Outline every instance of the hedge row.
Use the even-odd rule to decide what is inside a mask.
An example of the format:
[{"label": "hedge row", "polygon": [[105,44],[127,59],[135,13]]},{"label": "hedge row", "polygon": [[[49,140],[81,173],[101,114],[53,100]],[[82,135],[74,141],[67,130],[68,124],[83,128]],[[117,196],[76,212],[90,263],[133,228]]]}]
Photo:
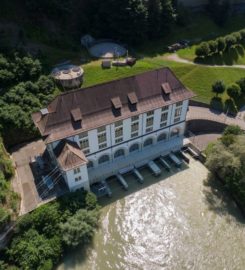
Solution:
[{"label": "hedge row", "polygon": [[214,40],[211,40],[207,42],[203,42],[198,46],[196,48],[195,53],[197,57],[205,57],[209,55],[211,55],[215,53],[220,53],[234,46],[239,45],[245,45],[245,29],[242,30],[238,32],[235,32],[224,37],[220,37]]}]

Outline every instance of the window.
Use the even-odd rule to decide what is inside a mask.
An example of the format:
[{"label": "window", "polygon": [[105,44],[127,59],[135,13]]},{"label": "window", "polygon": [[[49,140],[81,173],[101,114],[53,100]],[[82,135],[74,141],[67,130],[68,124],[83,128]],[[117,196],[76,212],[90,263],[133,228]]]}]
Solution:
[{"label": "window", "polygon": [[94,166],[93,162],[91,161],[89,161],[87,165],[87,168],[93,168]]},{"label": "window", "polygon": [[123,121],[117,121],[114,125],[116,126],[114,127],[118,127],[123,125]]},{"label": "window", "polygon": [[75,178],[75,182],[78,182],[82,180],[82,177],[80,176],[76,177]]},{"label": "window", "polygon": [[154,111],[150,111],[146,113],[147,117],[154,115]]},{"label": "window", "polygon": [[158,143],[160,141],[163,141],[167,139],[167,134],[165,133],[163,133],[159,135],[157,139]]},{"label": "window", "polygon": [[82,150],[88,148],[89,148],[89,142],[87,137],[86,139],[80,140],[80,146]]},{"label": "window", "polygon": [[129,151],[130,152],[139,151],[139,144],[134,144],[130,146]]},{"label": "window", "polygon": [[85,132],[79,135],[79,140],[80,146],[82,150],[85,155],[90,153],[89,147],[88,132]]},{"label": "window", "polygon": [[74,174],[76,174],[80,173],[80,168],[78,168],[80,167],[76,168],[73,170]]},{"label": "window", "polygon": [[101,127],[97,129],[97,133],[106,132],[106,127],[104,126],[102,127]]},{"label": "window", "polygon": [[100,164],[109,162],[110,159],[108,155],[104,155],[100,157],[98,161],[99,165]]},{"label": "window", "polygon": [[174,128],[171,132],[171,137],[175,137],[179,136],[180,132],[179,128]]},{"label": "window", "polygon": [[174,123],[176,123],[180,121],[180,117],[178,117],[174,119]]},{"label": "window", "polygon": [[88,137],[88,132],[82,132],[84,133],[79,134],[79,139],[84,139],[82,138]]},{"label": "window", "polygon": [[131,126],[131,133],[133,133],[137,131],[138,131],[139,127],[139,123],[137,121],[136,123],[132,123]]},{"label": "window", "polygon": [[134,116],[131,118],[131,122],[134,122],[139,120],[139,116]]},{"label": "window", "polygon": [[120,149],[116,151],[114,155],[114,159],[115,158],[121,157],[125,155],[124,149]]},{"label": "window", "polygon": [[115,129],[115,136],[116,138],[119,137],[123,136],[123,128],[122,127],[118,127],[120,128]]},{"label": "window", "polygon": [[161,122],[163,122],[167,120],[168,118],[168,112],[164,112],[166,113],[162,113],[161,118]]},{"label": "window", "polygon": [[150,128],[146,128],[146,133],[148,133],[152,131],[153,131],[153,127],[148,127]]},{"label": "window", "polygon": [[177,108],[175,111],[175,117],[177,117],[181,115],[182,109],[183,108]]},{"label": "window", "polygon": [[152,138],[148,138],[144,143],[144,147],[149,146],[153,144],[153,139]]},{"label": "window", "polygon": [[176,103],[176,107],[182,106],[183,102],[181,101]]},{"label": "window", "polygon": [[99,150],[103,149],[107,147],[107,143],[101,143],[103,144],[99,144]]},{"label": "window", "polygon": [[148,127],[153,125],[153,117],[146,119],[146,126]]},{"label": "window", "polygon": [[106,142],[106,133],[100,133],[102,134],[98,134],[98,143],[100,144]]},{"label": "window", "polygon": [[168,111],[169,107],[168,106],[164,106],[163,108],[162,106],[162,112]]},{"label": "window", "polygon": [[116,144],[122,142],[123,140],[123,138],[121,137],[116,139],[115,138],[115,142]]}]

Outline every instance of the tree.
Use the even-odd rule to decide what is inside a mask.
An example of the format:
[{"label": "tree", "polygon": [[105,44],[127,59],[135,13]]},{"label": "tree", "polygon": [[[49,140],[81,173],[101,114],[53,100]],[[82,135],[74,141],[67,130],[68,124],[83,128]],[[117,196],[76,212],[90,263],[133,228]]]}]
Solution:
[{"label": "tree", "polygon": [[210,53],[216,53],[217,51],[218,45],[216,41],[217,40],[212,40],[208,42],[210,50]]},{"label": "tree", "polygon": [[232,35],[229,35],[225,37],[226,47],[229,49],[236,44],[236,37],[235,39],[234,35],[230,34]]},{"label": "tree", "polygon": [[241,43],[244,44],[245,44],[245,29],[244,29],[240,31],[241,39]]},{"label": "tree", "polygon": [[162,10],[161,1],[159,0],[149,0],[148,3],[147,7],[148,13],[147,19],[148,27],[148,36],[152,38],[155,38],[160,36],[161,34],[161,16]]},{"label": "tree", "polygon": [[78,211],[77,212],[77,213],[69,218],[68,219],[66,223],[60,224],[63,239],[64,243],[68,246],[75,247],[80,244],[83,243],[83,244],[88,243],[92,236],[93,236],[94,230],[97,224],[97,215],[98,215],[97,211],[89,211],[82,209]]},{"label": "tree", "polygon": [[160,0],[161,2],[162,9],[161,10],[161,29],[162,33],[167,34],[169,31],[175,20],[175,14],[174,12],[172,0]]},{"label": "tree", "polygon": [[226,46],[225,39],[223,37],[219,37],[217,40],[217,46],[218,52],[223,52],[224,51]]},{"label": "tree", "polygon": [[241,92],[240,86],[238,84],[235,83],[231,84],[231,85],[227,87],[227,93],[229,96],[230,97],[234,99],[238,98],[240,96]]},{"label": "tree", "polygon": [[219,93],[220,94],[224,93],[224,92],[226,88],[224,82],[220,80],[216,81],[212,86],[212,91],[217,94],[216,95],[217,97]]},{"label": "tree", "polygon": [[245,78],[242,78],[236,82],[240,87],[241,92],[242,96],[245,96]]},{"label": "tree", "polygon": [[196,51],[195,52],[198,57],[204,57],[208,56],[210,52],[210,48],[208,43],[206,42],[201,43],[200,45],[196,47]]},{"label": "tree", "polygon": [[235,37],[236,43],[236,44],[240,44],[242,39],[241,33],[239,32],[234,32],[233,35],[234,39]]},{"label": "tree", "polygon": [[53,239],[48,239],[43,236],[33,229],[29,229],[31,230],[26,231],[23,235],[15,238],[12,242],[10,248],[7,252],[11,261],[15,263],[23,269],[37,269],[41,266],[45,264],[47,260],[51,260],[57,263],[61,255],[60,245],[57,249],[53,247]]}]

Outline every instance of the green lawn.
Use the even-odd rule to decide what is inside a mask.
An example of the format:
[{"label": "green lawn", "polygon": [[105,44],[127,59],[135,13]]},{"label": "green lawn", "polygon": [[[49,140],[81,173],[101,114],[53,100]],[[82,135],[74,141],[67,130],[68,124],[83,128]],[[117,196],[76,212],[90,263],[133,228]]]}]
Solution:
[{"label": "green lawn", "polygon": [[[83,88],[84,87],[108,81],[133,75],[150,70],[158,68],[167,66],[171,68],[175,73],[180,80],[190,89],[194,91],[198,95],[195,98],[195,100],[201,101],[209,104],[214,95],[211,90],[212,88],[212,84],[217,80],[222,80],[228,85],[245,76],[245,70],[241,69],[218,67],[214,67],[196,66],[188,64],[177,63],[165,60],[161,57],[155,57],[153,58],[146,58],[138,61],[134,67],[123,67],[117,68],[113,67],[110,69],[102,69],[100,65],[101,61],[95,61],[90,63],[83,66],[85,72]],[[225,94],[221,95],[223,102],[229,97]]]}]

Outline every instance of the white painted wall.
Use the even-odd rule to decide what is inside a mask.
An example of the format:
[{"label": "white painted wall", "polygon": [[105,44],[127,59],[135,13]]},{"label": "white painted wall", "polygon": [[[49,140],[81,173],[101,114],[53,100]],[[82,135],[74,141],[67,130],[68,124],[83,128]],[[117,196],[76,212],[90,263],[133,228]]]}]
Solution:
[{"label": "white painted wall", "polygon": [[[74,170],[70,170],[65,172],[66,173],[66,177],[68,188],[69,186],[70,191],[73,191],[80,188],[83,188],[88,191],[90,190],[89,180],[88,177],[87,166],[85,165],[79,167],[80,169],[80,173],[74,174]],[[82,180],[77,182],[75,180],[76,176],[77,177],[80,176],[82,177]]]},{"label": "white painted wall", "polygon": [[[171,134],[172,131],[177,128],[180,130],[179,136],[184,134],[185,128],[185,123],[186,115],[188,108],[188,100],[183,101],[181,114],[180,118],[180,122],[174,124],[174,117],[175,113],[176,105],[170,105],[168,109],[168,113],[167,126],[160,130],[160,126],[162,110],[161,108],[155,110],[154,113],[153,132],[146,134],[146,113],[139,115],[139,136],[134,139],[131,138],[131,118],[123,120],[123,139],[124,143],[115,144],[115,128],[114,124],[106,125],[107,144],[107,148],[104,150],[99,150],[97,129],[92,130],[88,131],[88,135],[90,152],[87,156],[88,160],[93,162],[95,168],[99,166],[98,163],[99,158],[104,155],[109,155],[110,159],[110,163],[116,161],[114,157],[114,153],[119,149],[124,149],[125,153],[125,156],[130,155],[129,150],[130,146],[136,143],[140,144],[140,150],[142,150],[144,142],[149,138],[153,138],[153,143],[156,144],[158,136],[163,133],[167,134],[166,144],[172,139]],[[92,170],[94,168],[87,169],[87,166],[81,166],[80,169],[81,170],[80,174],[82,177],[82,181],[78,182],[75,182],[75,179],[79,174],[74,175],[73,170],[67,171],[65,177],[70,190],[74,190],[78,188],[84,187],[84,189],[89,190],[88,170]],[[78,135],[67,139],[79,143],[79,139]],[[59,143],[57,142],[52,143],[52,148],[56,146]]]}]

